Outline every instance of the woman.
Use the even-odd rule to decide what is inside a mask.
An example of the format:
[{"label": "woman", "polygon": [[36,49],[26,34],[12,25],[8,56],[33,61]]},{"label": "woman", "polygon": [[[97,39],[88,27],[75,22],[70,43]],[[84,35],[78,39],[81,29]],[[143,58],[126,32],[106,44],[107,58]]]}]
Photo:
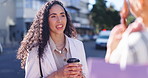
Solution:
[{"label": "woman", "polygon": [[[40,9],[35,18],[27,34],[24,38],[18,51],[17,58],[20,59],[21,59],[21,64],[23,68],[25,64],[25,78],[37,78],[41,77],[50,78],[65,78],[69,77],[76,78],[82,78],[87,77],[88,73],[86,61],[84,48],[82,42],[76,39],[76,31],[73,26],[69,16],[62,3],[58,1],[54,0],[50,2],[48,2]],[[69,57],[70,59],[72,57],[80,59],[80,63],[71,63],[67,64],[66,61]]]},{"label": "woman", "polygon": [[[129,8],[131,13],[135,16],[137,20],[133,23],[129,25],[125,32],[123,33],[122,38],[119,43],[117,47],[112,53],[109,59],[109,62],[112,63],[121,63],[119,64],[123,67],[125,67],[126,64],[148,64],[148,44],[147,46],[148,39],[148,35],[147,37],[148,31],[148,15],[147,17],[148,9],[148,0],[125,0],[125,3],[128,4],[123,6],[127,6],[123,8],[127,9]],[[137,26],[141,27],[142,31],[137,30],[136,27],[139,27]],[[138,32],[132,32],[136,30]],[[143,29],[142,27],[143,25]]]}]

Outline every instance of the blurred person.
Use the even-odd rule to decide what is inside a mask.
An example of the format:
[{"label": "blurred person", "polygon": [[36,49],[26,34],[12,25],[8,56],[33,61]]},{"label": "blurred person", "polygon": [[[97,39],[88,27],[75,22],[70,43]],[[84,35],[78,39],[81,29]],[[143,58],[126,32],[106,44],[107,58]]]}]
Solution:
[{"label": "blurred person", "polygon": [[121,38],[122,37],[115,49],[113,50],[111,54],[109,59],[107,60],[111,63],[115,63],[120,64],[121,67],[126,67],[127,64],[140,64],[145,65],[143,64],[148,64],[148,34],[147,36],[148,32],[148,15],[147,17],[148,11],[148,0],[124,0],[126,4],[124,8],[127,9],[129,8],[131,13],[136,17],[136,21],[134,23],[130,24],[128,28],[127,28],[124,33],[123,31]]},{"label": "blurred person", "polygon": [[108,62],[113,51],[115,50],[119,43],[122,38],[123,33],[126,31],[126,33],[130,34],[132,32],[142,31],[143,29],[143,27],[140,21],[137,21],[141,18],[136,18],[136,21],[135,21],[131,24],[128,26],[127,27],[126,18],[128,17],[129,11],[128,6],[129,6],[127,2],[124,0],[124,5],[120,13],[121,21],[120,20],[121,24],[117,25],[111,30],[111,34],[110,34],[107,45],[107,50],[105,58],[105,61]]},{"label": "blurred person", "polygon": [[[69,15],[65,9],[63,5],[60,1],[54,0],[53,1],[47,2],[38,12],[28,32],[22,41],[17,54],[17,58],[21,60],[21,67],[24,68],[25,66],[25,78],[37,78],[41,77],[48,78],[82,78],[87,77],[88,73],[85,55],[84,47],[82,42],[76,39],[76,31],[73,25],[72,26],[72,22],[70,19]],[[80,63],[71,63],[67,64],[67,61],[65,60],[72,57],[80,59]]]},{"label": "blurred person", "polygon": [[108,40],[107,45],[107,49],[105,59],[106,62],[108,62],[108,61],[110,57],[110,56],[114,50],[115,48],[116,50],[116,46],[117,47],[119,43],[122,38],[122,35],[125,31],[127,27],[126,23],[126,19],[129,13],[129,10],[126,8],[128,7],[126,2],[124,0],[124,5],[121,11],[120,10],[120,15],[121,19],[120,22],[121,24],[115,26],[111,31],[111,33]]}]

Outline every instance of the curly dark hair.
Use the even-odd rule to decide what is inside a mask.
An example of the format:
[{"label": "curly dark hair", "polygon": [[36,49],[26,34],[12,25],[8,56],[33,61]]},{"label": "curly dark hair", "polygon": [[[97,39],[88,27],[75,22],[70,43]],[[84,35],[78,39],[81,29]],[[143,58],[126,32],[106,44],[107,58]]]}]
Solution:
[{"label": "curly dark hair", "polygon": [[21,44],[18,50],[17,55],[17,59],[20,59],[21,61],[21,68],[25,69],[24,68],[26,60],[27,57],[29,52],[33,47],[37,47],[38,45],[38,57],[41,58],[42,58],[42,57],[44,53],[44,49],[47,44],[48,39],[49,41],[50,31],[49,33],[50,29],[48,22],[49,12],[50,14],[49,9],[51,9],[52,6],[56,4],[61,5],[59,6],[63,7],[64,10],[66,15],[67,21],[66,27],[64,31],[64,35],[65,34],[69,37],[74,37],[75,39],[76,35],[76,31],[73,25],[71,19],[70,21],[70,17],[68,13],[64,7],[62,3],[56,0],[54,0],[50,2],[46,2],[42,7],[37,13],[31,26],[24,38],[21,42]]}]

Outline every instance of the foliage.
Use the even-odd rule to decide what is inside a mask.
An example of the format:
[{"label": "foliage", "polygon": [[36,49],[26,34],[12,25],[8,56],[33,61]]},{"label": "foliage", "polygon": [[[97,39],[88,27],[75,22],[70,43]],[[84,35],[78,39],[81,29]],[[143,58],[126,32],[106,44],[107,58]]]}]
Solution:
[{"label": "foliage", "polygon": [[115,10],[113,6],[112,5],[109,7],[106,6],[106,1],[104,0],[96,0],[96,4],[93,5],[93,9],[92,9],[90,14],[92,18],[93,22],[93,27],[94,25],[97,30],[98,30],[99,27],[99,30],[106,29],[111,29],[116,25],[120,23],[120,19],[119,12]]},{"label": "foliage", "polygon": [[128,24],[132,23],[135,19],[136,18],[132,15],[129,15],[128,19],[127,17],[127,24]]}]

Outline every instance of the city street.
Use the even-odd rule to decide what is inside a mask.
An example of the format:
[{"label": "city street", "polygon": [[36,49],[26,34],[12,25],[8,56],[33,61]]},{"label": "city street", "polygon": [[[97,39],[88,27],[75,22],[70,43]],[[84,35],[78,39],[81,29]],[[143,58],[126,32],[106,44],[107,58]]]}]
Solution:
[{"label": "city street", "polygon": [[[17,48],[8,48],[10,49],[5,48],[4,50],[5,52],[1,54],[0,55],[0,78],[24,78],[24,69],[23,71],[20,67],[20,63],[19,60],[16,59],[16,56]],[[92,57],[97,57],[104,58],[105,54],[105,50],[96,50],[95,47],[95,42],[93,41],[86,41],[88,42],[84,42],[84,45],[86,53],[87,58]]]},{"label": "city street", "polygon": [[4,52],[1,54],[0,55],[0,78],[24,78],[24,69],[23,71],[20,67],[20,61],[16,59],[16,54],[17,48],[4,48]]},{"label": "city street", "polygon": [[91,57],[95,57],[104,58],[106,53],[106,50],[104,49],[95,49],[95,41],[89,41],[87,42],[83,42],[84,44],[85,49],[86,53],[86,57],[88,58]]}]

